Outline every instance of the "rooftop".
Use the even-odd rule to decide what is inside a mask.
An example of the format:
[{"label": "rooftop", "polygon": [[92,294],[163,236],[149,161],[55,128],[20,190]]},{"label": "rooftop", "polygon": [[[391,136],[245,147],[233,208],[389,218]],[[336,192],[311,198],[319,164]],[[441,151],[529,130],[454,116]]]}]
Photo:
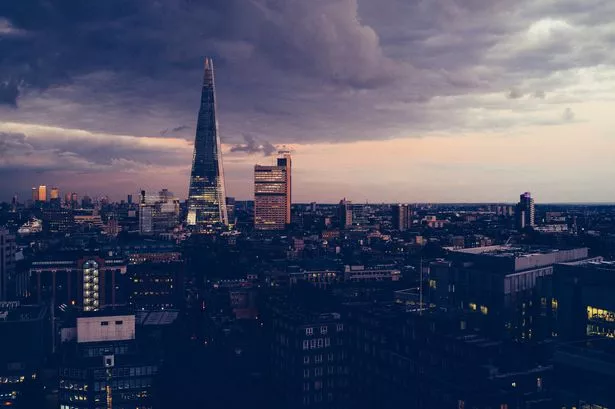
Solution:
[{"label": "rooftop", "polygon": [[559,249],[547,247],[508,245],[495,245],[489,246],[472,248],[456,249],[451,247],[447,247],[446,250],[458,253],[476,255],[486,255],[494,257],[515,258],[557,253],[561,251],[571,250],[573,249]]}]

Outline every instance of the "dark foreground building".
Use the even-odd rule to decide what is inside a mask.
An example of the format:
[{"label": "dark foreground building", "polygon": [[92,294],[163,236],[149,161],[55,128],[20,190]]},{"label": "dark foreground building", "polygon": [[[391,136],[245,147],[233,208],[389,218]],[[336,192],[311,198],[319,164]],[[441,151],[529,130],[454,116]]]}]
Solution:
[{"label": "dark foreground building", "polygon": [[98,311],[89,313],[77,318],[75,328],[64,328],[63,333],[63,343],[61,349],[61,362],[59,370],[59,395],[60,409],[102,409],[111,407],[115,409],[152,409],[154,380],[159,368],[159,361],[142,350],[136,340],[136,315],[113,312]]},{"label": "dark foreground building", "polygon": [[344,338],[344,324],[339,312],[325,312],[299,305],[282,298],[274,298],[269,301],[264,315],[271,344],[270,354],[271,358],[272,383],[275,393],[279,398],[276,408],[286,409],[304,407],[331,408],[347,408],[349,399],[349,376]]},{"label": "dark foreground building", "polygon": [[42,387],[39,383],[41,369],[50,347],[50,340],[51,330],[47,308],[43,306],[21,305],[16,302],[2,302],[0,308],[0,406],[16,408],[29,408],[36,404],[40,404],[40,397],[42,400]]},{"label": "dark foreground building", "polygon": [[554,300],[558,307],[556,318],[556,326],[560,343],[554,354],[555,375],[556,377],[555,408],[615,408],[615,393],[612,388],[615,383],[615,296],[615,262],[592,261],[590,262],[564,263],[556,266],[553,278],[553,288]]}]

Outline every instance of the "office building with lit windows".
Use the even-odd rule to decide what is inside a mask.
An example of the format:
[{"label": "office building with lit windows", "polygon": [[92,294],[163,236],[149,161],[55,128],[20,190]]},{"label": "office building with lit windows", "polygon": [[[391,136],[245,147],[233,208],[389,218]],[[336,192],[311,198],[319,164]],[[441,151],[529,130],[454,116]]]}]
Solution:
[{"label": "office building with lit windows", "polygon": [[38,407],[42,403],[43,387],[40,381],[40,373],[43,368],[47,355],[50,351],[51,341],[51,328],[48,308],[44,306],[32,305],[22,305],[18,302],[0,302],[0,366],[0,406],[22,409]]},{"label": "office building with lit windows", "polygon": [[33,293],[37,303],[49,303],[54,302],[56,307],[63,304],[71,305],[81,308],[85,311],[95,311],[107,305],[125,304],[127,300],[127,278],[126,274],[128,261],[124,257],[94,254],[90,256],[84,256],[82,252],[59,252],[49,256],[42,256],[31,263],[30,276],[32,281]]},{"label": "office building with lit windows", "polygon": [[47,200],[47,189],[46,185],[41,185],[38,187],[38,191],[37,200],[41,202],[46,202]]},{"label": "office building with lit windows", "polygon": [[529,341],[535,338],[535,327],[537,321],[530,317],[532,312],[538,311],[534,308],[536,283],[543,277],[553,275],[554,264],[588,259],[588,248],[575,248],[561,249],[542,247],[504,245],[462,249],[448,248],[446,260],[431,263],[429,267],[429,288],[427,295],[431,302],[443,308],[463,310],[471,314],[474,322],[492,336],[498,338],[513,339],[519,341]]},{"label": "office building with lit windows", "polygon": [[228,220],[226,204],[225,185],[220,138],[218,130],[213,59],[206,57],[204,67],[204,79],[201,96],[201,100],[197,124],[189,189],[187,225],[206,227],[222,224],[227,226]]},{"label": "office building with lit windows", "polygon": [[556,386],[554,408],[615,408],[615,395],[612,390],[615,379],[615,299],[613,295],[615,291],[615,262],[597,259],[589,261],[564,263],[556,265],[552,279],[553,283],[553,300],[559,305],[555,317],[558,343],[553,358]]},{"label": "office building with lit windows", "polygon": [[258,230],[282,230],[291,222],[291,158],[289,152],[280,152],[275,166],[270,166],[256,165],[254,169],[254,227]]},{"label": "office building with lit windows", "polygon": [[138,264],[132,264],[128,266],[129,287],[128,296],[129,304],[139,311],[151,311],[166,310],[174,308],[179,308],[183,305],[184,291],[184,264],[180,261],[174,262],[150,262]]},{"label": "office building with lit windows", "polygon": [[153,399],[152,392],[154,381],[159,369],[159,360],[149,354],[138,341],[136,335],[136,318],[134,314],[112,311],[98,311],[84,314],[76,318],[76,322],[62,330],[62,344],[60,350],[59,385],[59,409],[135,408],[151,409]]},{"label": "office building with lit windows", "polygon": [[139,233],[143,235],[151,235],[163,233],[173,230],[179,224],[179,199],[175,198],[173,194],[166,189],[162,189],[161,191],[154,195],[141,191],[139,206]]}]

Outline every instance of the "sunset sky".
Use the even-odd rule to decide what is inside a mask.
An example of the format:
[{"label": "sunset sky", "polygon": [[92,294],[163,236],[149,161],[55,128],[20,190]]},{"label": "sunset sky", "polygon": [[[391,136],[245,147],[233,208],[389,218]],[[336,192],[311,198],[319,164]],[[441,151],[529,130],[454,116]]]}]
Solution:
[{"label": "sunset sky", "polygon": [[444,202],[517,201],[519,193],[530,190],[539,202],[615,202],[615,1],[609,0],[107,0],[1,0],[0,5],[0,202],[16,194],[27,199],[32,185],[58,186],[61,190],[120,199],[139,190],[170,189],[182,198],[186,196],[202,77],[202,58],[209,55],[215,58],[219,129],[223,143],[227,194],[241,199],[252,199],[253,164],[270,164],[273,147],[293,149],[293,202],[335,202],[344,197],[357,202]]}]

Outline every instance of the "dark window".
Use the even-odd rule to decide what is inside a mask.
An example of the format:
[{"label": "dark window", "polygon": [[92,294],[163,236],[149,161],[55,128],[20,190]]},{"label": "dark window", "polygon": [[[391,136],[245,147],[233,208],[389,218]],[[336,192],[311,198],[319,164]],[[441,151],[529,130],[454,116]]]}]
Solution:
[{"label": "dark window", "polygon": [[118,325],[122,325],[123,323],[123,321],[121,320],[115,321],[115,324]]},{"label": "dark window", "polygon": [[109,322],[107,321],[101,321],[101,326],[108,326],[109,324]]}]

